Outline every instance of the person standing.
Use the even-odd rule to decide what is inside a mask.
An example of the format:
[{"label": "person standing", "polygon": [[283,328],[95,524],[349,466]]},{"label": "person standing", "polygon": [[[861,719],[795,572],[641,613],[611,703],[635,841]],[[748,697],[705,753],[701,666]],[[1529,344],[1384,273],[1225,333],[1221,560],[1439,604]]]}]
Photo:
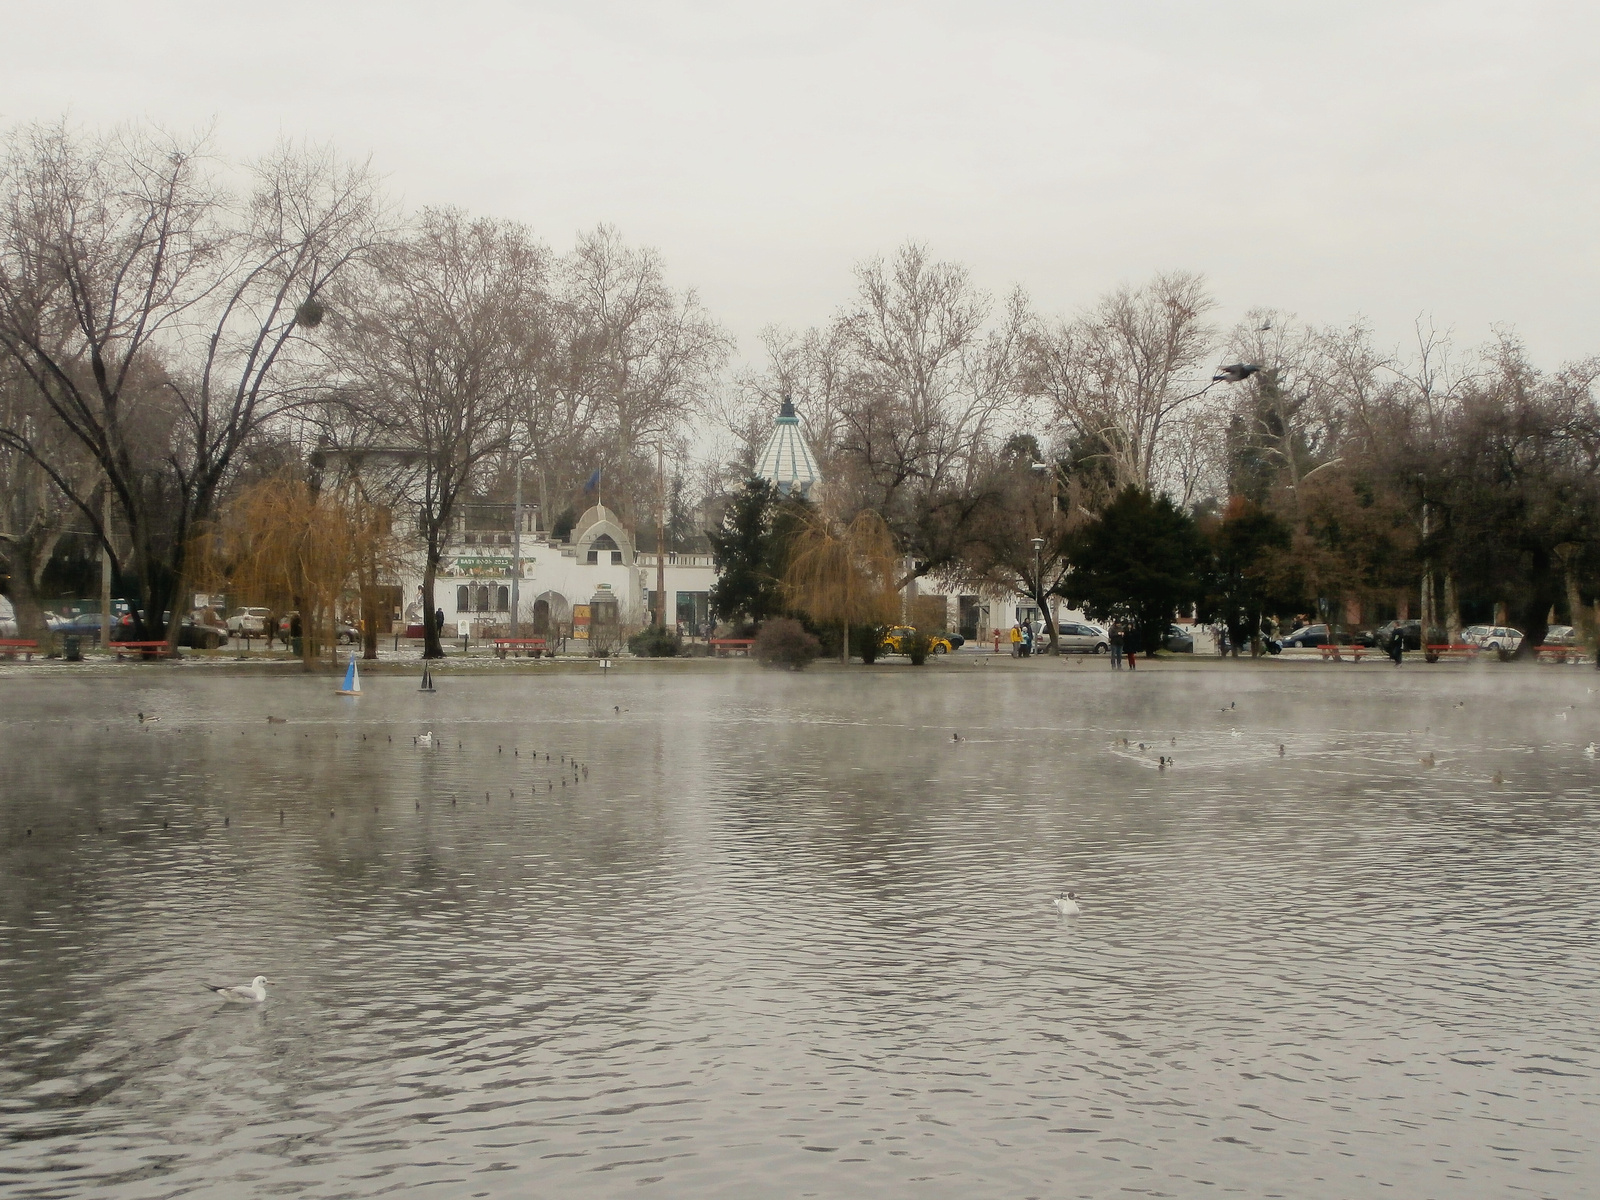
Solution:
[{"label": "person standing", "polygon": [[1034,637],[1031,622],[1022,625],[1020,653],[1021,657],[1027,657],[1031,655]]},{"label": "person standing", "polygon": [[1120,623],[1113,623],[1108,634],[1112,669],[1120,670],[1122,666],[1123,650],[1123,630]]},{"label": "person standing", "polygon": [[1138,626],[1130,626],[1125,634],[1124,649],[1129,671],[1136,669],[1136,655],[1141,646]]},{"label": "person standing", "polygon": [[1022,636],[1020,626],[1015,621],[1011,628],[1009,638],[1011,646],[1011,653],[1012,657],[1020,657],[1021,651]]}]

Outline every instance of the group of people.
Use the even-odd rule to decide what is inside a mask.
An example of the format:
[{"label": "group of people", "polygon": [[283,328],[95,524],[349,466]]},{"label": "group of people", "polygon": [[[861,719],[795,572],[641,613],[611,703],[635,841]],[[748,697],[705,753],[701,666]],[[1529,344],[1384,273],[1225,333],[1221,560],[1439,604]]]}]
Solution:
[{"label": "group of people", "polygon": [[[1139,647],[1133,629],[1124,627],[1120,622],[1111,624],[1107,633],[1112,669],[1122,669],[1125,659],[1128,670],[1136,669],[1136,660]],[[1034,653],[1036,637],[1032,622],[1015,622],[1011,628],[1009,637],[1012,657],[1028,657]],[[995,635],[997,652],[999,634],[997,629]]]}]

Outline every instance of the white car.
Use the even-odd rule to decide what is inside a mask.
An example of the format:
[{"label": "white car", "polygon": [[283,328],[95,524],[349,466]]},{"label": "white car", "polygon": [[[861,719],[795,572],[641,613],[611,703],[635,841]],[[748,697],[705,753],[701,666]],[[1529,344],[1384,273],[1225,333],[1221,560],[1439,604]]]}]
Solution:
[{"label": "white car", "polygon": [[1483,625],[1475,625],[1462,629],[1461,634],[1462,641],[1468,644],[1477,646],[1483,650],[1515,652],[1522,642],[1523,634],[1519,631],[1506,627]]},{"label": "white car", "polygon": [[226,619],[225,626],[231,635],[260,636],[265,634],[271,611],[264,607],[244,607],[237,610]]}]

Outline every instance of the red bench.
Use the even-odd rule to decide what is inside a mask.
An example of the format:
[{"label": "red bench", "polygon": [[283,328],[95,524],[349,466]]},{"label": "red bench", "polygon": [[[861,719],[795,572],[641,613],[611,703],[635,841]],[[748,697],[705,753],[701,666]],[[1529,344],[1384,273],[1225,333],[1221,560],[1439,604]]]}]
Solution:
[{"label": "red bench", "polygon": [[732,653],[736,652],[741,653],[748,657],[750,649],[756,640],[752,638],[712,638],[707,641],[712,648],[714,656],[721,657],[724,652]]},{"label": "red bench", "polygon": [[542,637],[497,637],[493,639],[497,656],[502,659],[506,659],[508,652],[514,654],[519,648],[529,657],[539,657],[546,653],[546,640]]},{"label": "red bench", "polygon": [[1583,647],[1572,645],[1541,645],[1535,649],[1536,661],[1561,663],[1574,662],[1578,661],[1584,652]]},{"label": "red bench", "polygon": [[14,660],[19,652],[25,655],[25,661],[31,661],[31,654],[39,648],[37,640],[21,639],[0,639],[0,655]]},{"label": "red bench", "polygon": [[1424,646],[1425,660],[1430,663],[1438,662],[1441,658],[1473,661],[1481,651],[1481,647],[1466,642],[1456,644],[1436,644]]},{"label": "red bench", "polygon": [[1349,652],[1352,659],[1359,662],[1368,649],[1359,645],[1348,645],[1324,644],[1317,647],[1321,654],[1322,660],[1343,661],[1344,652]]},{"label": "red bench", "polygon": [[171,653],[167,641],[113,641],[108,644],[116,653],[119,662],[123,659],[125,651],[130,653],[137,652],[142,659],[161,658]]}]

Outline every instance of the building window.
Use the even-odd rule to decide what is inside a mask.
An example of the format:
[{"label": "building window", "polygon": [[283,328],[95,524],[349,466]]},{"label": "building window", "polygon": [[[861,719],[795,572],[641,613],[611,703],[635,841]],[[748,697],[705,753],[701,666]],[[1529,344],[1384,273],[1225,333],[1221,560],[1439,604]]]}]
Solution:
[{"label": "building window", "polygon": [[462,585],[457,587],[457,595],[456,608],[458,612],[465,612],[470,611],[469,586]]},{"label": "building window", "polygon": [[498,585],[496,588],[496,611],[501,612],[509,612],[509,587],[505,585]]}]

